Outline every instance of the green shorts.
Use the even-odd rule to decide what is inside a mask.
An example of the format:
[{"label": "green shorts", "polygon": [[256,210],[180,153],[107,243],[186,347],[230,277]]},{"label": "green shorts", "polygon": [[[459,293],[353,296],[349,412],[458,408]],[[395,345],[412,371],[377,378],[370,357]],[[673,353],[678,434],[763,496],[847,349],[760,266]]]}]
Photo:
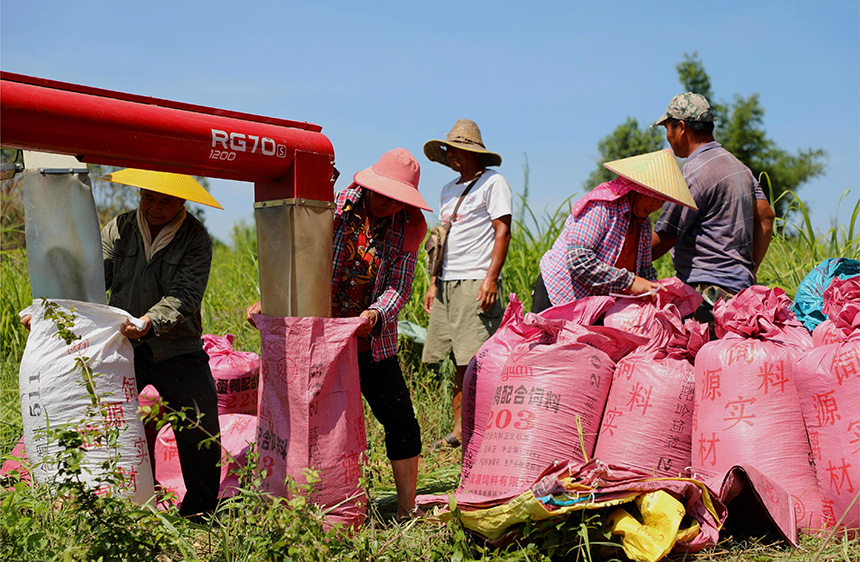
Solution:
[{"label": "green shorts", "polygon": [[453,351],[455,363],[459,366],[467,365],[483,344],[496,330],[500,325],[504,309],[500,285],[497,300],[487,312],[482,311],[476,299],[483,280],[437,281],[437,291],[431,310],[427,336],[423,352],[423,361],[429,363],[442,361]]}]

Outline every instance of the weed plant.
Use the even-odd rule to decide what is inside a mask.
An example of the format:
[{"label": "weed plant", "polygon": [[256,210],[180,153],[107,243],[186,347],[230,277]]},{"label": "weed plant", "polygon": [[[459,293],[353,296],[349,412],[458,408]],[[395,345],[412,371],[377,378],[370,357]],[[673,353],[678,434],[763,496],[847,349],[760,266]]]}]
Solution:
[{"label": "weed plant", "polygon": [[[396,500],[381,427],[367,409],[368,460],[363,479],[369,498],[367,523],[356,530],[323,528],[324,511],[304,500],[310,489],[296,486],[292,498],[274,498],[261,491],[254,453],[242,472],[240,493],[222,502],[215,513],[199,522],[180,518],[174,507],[140,507],[122,499],[93,498],[88,490],[57,490],[7,479],[0,488],[0,560],[199,560],[232,562],[266,560],[360,560],[401,561],[498,560],[517,561],[626,559],[617,546],[605,546],[599,517],[581,512],[572,520],[528,524],[521,530],[527,540],[497,548],[479,541],[462,527],[456,517],[445,525],[418,519],[404,524],[394,521]],[[217,334],[234,333],[236,349],[259,352],[259,334],[244,321],[244,308],[259,298],[255,230],[249,225],[235,227],[230,246],[216,245],[212,271],[203,309],[205,331]],[[815,234],[802,201],[791,195],[799,225],[781,220],[759,274],[759,283],[773,287],[780,286],[792,296],[800,280],[827,256],[860,259],[856,219],[860,211],[858,200],[850,224]],[[31,303],[23,250],[6,250],[0,255],[2,354],[0,377],[0,455],[7,455],[22,434],[17,372],[26,337],[16,314]],[[505,293],[514,292],[529,311],[540,258],[555,240],[570,206],[536,217],[525,203],[513,228],[509,254],[503,273]],[[399,356],[426,444],[445,434],[451,427],[450,399],[453,364],[424,365],[420,360],[421,346],[401,337]],[[846,562],[860,559],[859,541],[842,535],[827,541],[806,536],[798,549],[763,538],[727,536],[717,548],[698,555],[678,556],[669,560],[718,560],[729,562],[814,559]],[[459,450],[423,451],[419,467],[419,493],[444,493],[458,486]],[[422,300],[428,285],[422,250],[417,264],[412,296],[400,319],[427,326]],[[673,275],[671,259],[666,255],[655,263],[660,278]],[[138,539],[148,549],[145,557],[133,557]],[[64,445],[73,451],[78,446],[68,439]],[[95,529],[114,529],[99,536]]]}]

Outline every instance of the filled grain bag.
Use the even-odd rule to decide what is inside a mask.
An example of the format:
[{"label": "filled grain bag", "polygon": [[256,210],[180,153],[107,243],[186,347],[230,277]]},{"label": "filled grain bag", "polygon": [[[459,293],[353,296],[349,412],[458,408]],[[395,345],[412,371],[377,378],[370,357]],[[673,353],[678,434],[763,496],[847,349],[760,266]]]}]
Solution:
[{"label": "filled grain bag", "polygon": [[464,374],[461,411],[462,429],[462,445],[465,464],[470,452],[476,453],[483,431],[482,422],[476,427],[475,419],[485,419],[489,408],[489,402],[483,398],[487,391],[479,392],[482,398],[478,401],[479,385],[485,385],[491,379],[496,379],[504,363],[505,359],[515,345],[523,340],[522,325],[524,314],[523,307],[516,294],[511,293],[499,327],[481,347],[468,366]]},{"label": "filled grain bag", "polygon": [[797,335],[798,324],[789,310],[790,300],[782,290],[755,286],[742,291],[727,302],[718,302],[714,311],[716,332],[722,339],[707,343],[699,350],[695,362],[695,391],[692,465],[694,477],[713,483],[716,489],[727,472],[735,465],[751,466],[786,489],[792,497],[799,527],[806,532],[821,529],[821,500],[814,468],[810,461],[811,451],[802,417],[798,414],[801,408],[795,384],[800,340]]},{"label": "filled grain bag", "polygon": [[495,497],[530,482],[555,460],[570,459],[582,461],[591,456],[614,366],[614,361],[644,342],[644,338],[609,328],[585,327],[561,320],[547,319],[529,312],[522,323],[533,332],[511,351],[503,367],[494,391],[483,437],[471,472],[462,480],[458,491]]},{"label": "filled grain bag", "polygon": [[[503,368],[513,348],[526,338],[539,332],[539,328],[524,322],[523,306],[515,294],[511,293],[500,327],[482,346],[470,363],[464,375],[462,408],[461,412],[463,453],[460,479],[465,482],[472,470],[484,433],[494,394]],[[582,299],[547,309],[540,313],[541,317],[565,320],[584,325],[589,325],[598,319],[606,308],[613,303],[613,298],[600,296]]]},{"label": "filled grain bag", "polygon": [[681,319],[693,315],[704,299],[702,295],[676,277],[658,280],[660,289],[653,298],[629,296],[621,297],[605,312],[603,325],[641,334],[649,334],[660,327],[654,325],[656,312],[672,305]]},{"label": "filled grain bag", "polygon": [[224,336],[206,334],[202,336],[204,350],[209,356],[209,364],[216,386],[219,414],[239,413],[255,415],[257,411],[257,401],[260,361],[259,357],[256,353],[239,351],[234,350],[233,345],[234,337],[231,333]]},{"label": "filled grain bag", "polygon": [[[707,326],[691,320],[684,323],[673,304],[661,310],[643,315],[650,317],[647,326],[642,326],[650,338],[649,344],[632,352],[617,363],[614,373],[595,449],[594,456],[603,462],[636,468],[658,477],[688,476],[691,451],[693,404],[695,393],[693,359],[708,337]],[[643,302],[643,308],[652,306]]]},{"label": "filled grain bag", "polygon": [[814,347],[845,341],[853,331],[853,327],[856,322],[860,322],[857,318],[860,314],[860,277],[856,276],[846,279],[834,278],[822,296],[822,312],[826,318],[812,332]]},{"label": "filled grain bag", "polygon": [[844,335],[837,329],[833,322],[828,319],[819,323],[812,332],[813,346],[816,347],[838,343],[844,339]]},{"label": "filled grain bag", "polygon": [[[124,311],[104,305],[60,299],[47,302],[37,298],[31,306],[20,314],[31,314],[31,329],[20,365],[19,376],[22,418],[27,457],[32,465],[32,477],[38,482],[54,483],[60,478],[58,456],[62,452],[57,442],[48,438],[47,430],[69,424],[79,432],[83,440],[82,480],[100,494],[115,494],[141,504],[153,497],[153,480],[143,425],[138,416],[138,396],[133,362],[134,352],[128,339],[120,333],[120,327],[127,319],[138,322]],[[57,321],[49,317],[56,312],[74,320],[69,330],[80,338],[67,343],[59,337]],[[126,481],[120,486],[110,487],[101,481],[106,475],[102,464],[112,460]],[[93,438],[115,430],[119,431],[115,446]],[[87,363],[93,375],[85,375],[77,360]]]},{"label": "filled grain bag", "polygon": [[19,440],[8,455],[3,455],[0,459],[4,461],[2,467],[0,467],[0,477],[18,478],[22,481],[29,482],[30,478],[27,468],[28,464],[24,437],[23,434]]},{"label": "filled grain bag", "polygon": [[846,281],[835,279],[824,296],[824,309],[840,338],[839,342],[817,347],[801,355],[798,362],[796,383],[800,398],[823,502],[823,518],[826,525],[832,527],[842,518],[842,525],[856,534],[860,528],[860,500],[856,499],[860,491],[860,301],[845,299],[846,294],[854,295],[860,283],[860,276]]},{"label": "filled grain bag", "polygon": [[[239,477],[236,471],[247,464],[247,455],[251,448],[250,444],[255,440],[256,430],[256,416],[237,413],[219,414],[219,426],[221,430],[218,440],[222,451],[219,499],[225,499],[235,495],[239,487]],[[170,425],[165,425],[158,433],[155,443],[156,480],[166,491],[172,493],[171,499],[176,505],[180,504],[187,491],[181,469],[178,450],[174,431]]]},{"label": "filled grain bag", "polygon": [[289,317],[281,318],[253,315],[254,322],[261,333],[260,395],[256,443],[260,467],[267,470],[262,489],[278,496],[289,497],[288,478],[300,485],[306,484],[305,470],[309,468],[318,472],[320,480],[315,484],[309,500],[329,509],[327,522],[358,526],[365,519],[367,499],[360,483],[361,469],[365,459],[366,439],[358,368],[356,331],[365,320],[361,318],[341,318]]}]

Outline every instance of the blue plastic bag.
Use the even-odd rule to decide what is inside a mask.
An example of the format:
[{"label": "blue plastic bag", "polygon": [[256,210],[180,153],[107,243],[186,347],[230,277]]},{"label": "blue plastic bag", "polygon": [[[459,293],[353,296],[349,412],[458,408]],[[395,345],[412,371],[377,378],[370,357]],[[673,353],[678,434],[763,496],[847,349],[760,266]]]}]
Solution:
[{"label": "blue plastic bag", "polygon": [[827,318],[822,309],[824,292],[836,276],[845,279],[860,275],[860,261],[846,258],[828,258],[815,267],[801,282],[797,289],[791,309],[807,329],[811,331]]}]

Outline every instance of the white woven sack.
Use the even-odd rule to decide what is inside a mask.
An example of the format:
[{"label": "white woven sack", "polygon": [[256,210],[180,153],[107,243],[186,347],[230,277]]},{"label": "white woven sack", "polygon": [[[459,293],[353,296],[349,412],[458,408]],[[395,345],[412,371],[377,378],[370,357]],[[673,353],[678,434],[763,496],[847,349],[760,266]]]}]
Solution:
[{"label": "white woven sack", "polygon": [[[63,312],[74,314],[75,320],[71,331],[82,337],[69,345],[59,338],[56,322],[47,318],[40,298],[20,314],[32,314],[31,329],[20,366],[19,379],[25,445],[28,459],[33,465],[33,477],[40,482],[55,482],[58,476],[55,459],[59,449],[58,444],[49,441],[45,433],[49,424],[52,429],[71,421],[81,433],[108,426],[118,427],[120,432],[116,446],[97,445],[85,449],[81,478],[101,495],[111,492],[141,504],[153,497],[153,481],[143,425],[137,415],[138,399],[133,360],[134,352],[129,340],[120,333],[120,327],[130,316],[122,310],[104,305],[61,299],[53,300]],[[129,478],[129,487],[119,490],[108,490],[97,483],[104,461],[117,457],[119,469]],[[74,361],[79,357],[88,357],[93,373],[99,374],[94,378],[95,393],[107,408],[103,415],[87,416],[87,409],[93,405],[81,369]]]}]

